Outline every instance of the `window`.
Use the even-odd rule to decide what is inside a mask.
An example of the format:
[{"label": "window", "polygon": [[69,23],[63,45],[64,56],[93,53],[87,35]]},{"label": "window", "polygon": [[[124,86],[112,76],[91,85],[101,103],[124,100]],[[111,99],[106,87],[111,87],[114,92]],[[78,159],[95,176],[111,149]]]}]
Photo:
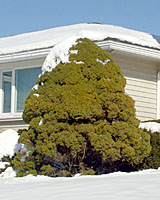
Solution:
[{"label": "window", "polygon": [[1,83],[2,87],[1,86],[2,90],[1,94],[2,94],[1,100],[2,98],[2,103],[1,112],[3,115],[8,113],[9,114],[14,115],[14,114],[23,112],[25,100],[33,86],[34,86],[39,74],[41,73],[41,68],[39,67],[35,67],[35,68],[15,69],[6,71],[1,73],[2,81]]},{"label": "window", "polygon": [[22,112],[24,108],[24,106],[25,100],[29,93],[31,89],[34,85],[37,79],[39,74],[40,74],[40,68],[33,68],[29,69],[20,69],[15,71],[15,87],[16,91],[15,98],[15,112]]}]

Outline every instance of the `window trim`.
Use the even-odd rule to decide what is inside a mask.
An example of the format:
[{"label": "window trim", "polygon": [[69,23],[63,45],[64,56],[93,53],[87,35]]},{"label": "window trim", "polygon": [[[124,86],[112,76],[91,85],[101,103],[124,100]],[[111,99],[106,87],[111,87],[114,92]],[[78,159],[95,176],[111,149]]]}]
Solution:
[{"label": "window trim", "polygon": [[10,108],[11,112],[5,112],[4,114],[12,113],[12,91],[13,87],[12,89],[13,85],[13,70],[2,70],[1,76],[2,74],[1,78],[2,76],[1,81],[2,89],[1,102],[2,102],[1,105],[1,113],[4,113],[2,112],[4,108],[3,109],[4,103],[4,98],[3,83],[3,73],[7,72],[11,72],[12,74],[11,79],[12,77],[11,82],[11,107]]},{"label": "window trim", "polygon": [[[16,70],[27,69],[42,67],[39,65],[35,65],[33,66],[11,67],[3,69],[0,70],[0,121],[9,120],[17,120],[22,119],[22,116],[23,112],[15,112],[15,89],[16,91],[15,86],[15,72]],[[12,78],[11,95],[11,112],[9,113],[2,113],[3,109],[3,90],[2,85],[3,79],[2,81],[3,77],[3,73],[5,72],[9,72],[10,70],[12,73]]]}]

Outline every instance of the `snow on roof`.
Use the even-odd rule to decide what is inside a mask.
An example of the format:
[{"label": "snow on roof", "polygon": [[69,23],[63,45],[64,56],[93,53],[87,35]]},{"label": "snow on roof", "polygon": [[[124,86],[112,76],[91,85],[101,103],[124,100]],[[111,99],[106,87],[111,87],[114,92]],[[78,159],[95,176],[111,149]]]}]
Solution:
[{"label": "snow on roof", "polygon": [[94,24],[89,24],[85,23],[83,24],[79,24],[67,26],[59,27],[41,31],[29,33],[22,34],[8,37],[0,38],[0,55],[8,54],[12,54],[20,52],[34,50],[43,48],[47,48],[55,46],[57,43],[61,42],[67,38],[72,37],[83,38],[85,37],[94,41],[100,41],[108,38],[115,39],[125,42],[129,42],[130,43],[152,48],[160,49],[160,45],[156,39],[154,39],[152,35],[147,33],[132,30],[125,28],[112,25]]},{"label": "snow on roof", "polygon": [[154,35],[152,35],[154,39],[156,39],[159,44],[160,44],[160,36]]}]

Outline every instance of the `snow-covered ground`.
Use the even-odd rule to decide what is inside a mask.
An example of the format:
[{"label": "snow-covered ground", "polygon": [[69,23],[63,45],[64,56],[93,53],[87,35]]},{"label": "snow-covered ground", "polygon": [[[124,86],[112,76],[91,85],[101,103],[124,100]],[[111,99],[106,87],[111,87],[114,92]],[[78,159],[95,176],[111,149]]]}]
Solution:
[{"label": "snow-covered ground", "polygon": [[50,178],[42,176],[35,177],[31,176],[26,177],[22,178],[0,178],[0,199],[3,200],[41,200],[79,200],[160,200],[160,170],[146,170],[141,172],[125,173],[121,173],[119,172],[111,174],[98,176],[84,176],[68,178]]}]

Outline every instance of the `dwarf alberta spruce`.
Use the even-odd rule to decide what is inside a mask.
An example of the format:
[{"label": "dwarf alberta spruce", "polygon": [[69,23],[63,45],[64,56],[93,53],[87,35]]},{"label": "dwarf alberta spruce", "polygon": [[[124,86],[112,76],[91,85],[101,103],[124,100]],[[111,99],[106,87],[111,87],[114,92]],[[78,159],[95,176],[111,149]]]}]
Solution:
[{"label": "dwarf alberta spruce", "polygon": [[[40,77],[37,82],[39,86],[36,91],[32,90],[26,100],[23,114],[23,118],[25,122],[29,123],[29,129],[20,131],[20,142],[25,144],[30,152],[24,162],[22,153],[19,151],[12,162],[15,168],[19,170],[17,176],[23,176],[31,173],[35,175],[40,174],[51,176],[71,176],[77,173],[90,174],[99,174],[128,168],[132,169],[146,158],[149,154],[151,149],[150,142],[150,136],[138,128],[139,122],[135,116],[134,100],[125,93],[125,89],[126,81],[122,74],[120,69],[109,54],[91,41],[87,39],[79,39],[76,45],[69,50],[76,53],[71,53],[68,63],[61,63],[55,68],[51,72],[47,72]],[[40,95],[33,95],[36,93]]]}]

